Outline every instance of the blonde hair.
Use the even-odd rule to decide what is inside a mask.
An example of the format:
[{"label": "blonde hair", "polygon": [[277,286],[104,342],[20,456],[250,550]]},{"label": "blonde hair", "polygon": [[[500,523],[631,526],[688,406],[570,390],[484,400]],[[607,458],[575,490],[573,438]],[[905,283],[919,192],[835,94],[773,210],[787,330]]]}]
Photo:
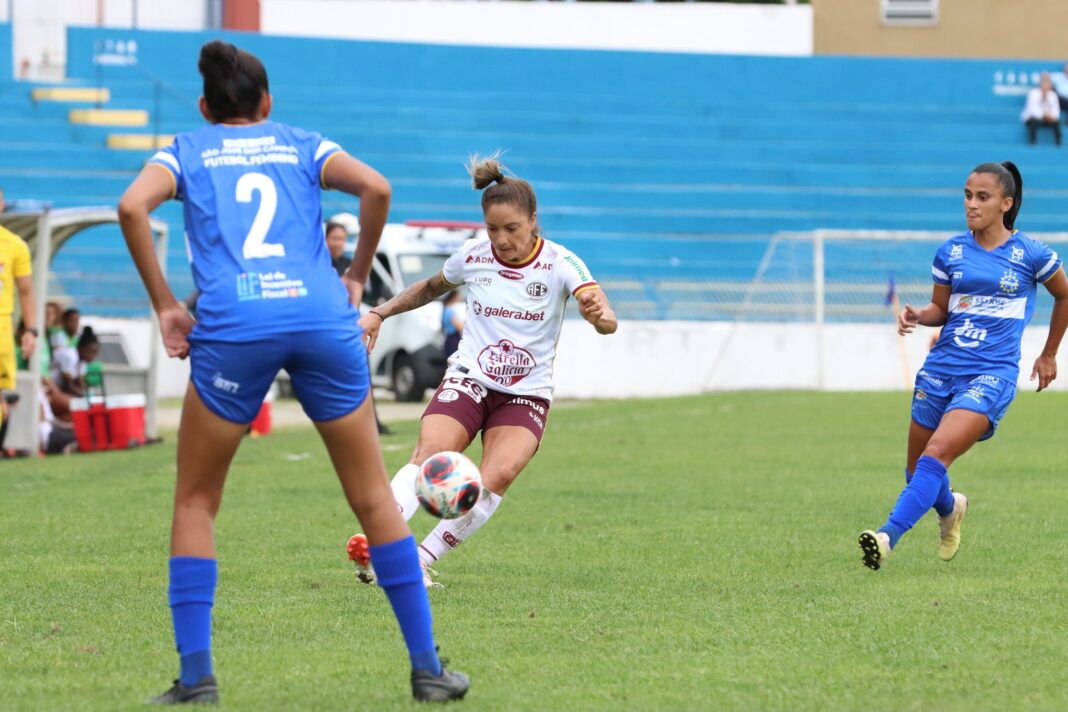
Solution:
[{"label": "blonde hair", "polygon": [[[475,154],[470,157],[466,168],[472,178],[474,189],[483,191],[481,201],[483,212],[491,205],[499,203],[511,204],[524,211],[531,217],[536,213],[537,201],[533,188],[527,181],[513,176],[505,176],[504,171],[508,169],[499,162],[501,152],[497,151],[485,157]],[[535,233],[540,235],[540,226],[535,226]]]}]

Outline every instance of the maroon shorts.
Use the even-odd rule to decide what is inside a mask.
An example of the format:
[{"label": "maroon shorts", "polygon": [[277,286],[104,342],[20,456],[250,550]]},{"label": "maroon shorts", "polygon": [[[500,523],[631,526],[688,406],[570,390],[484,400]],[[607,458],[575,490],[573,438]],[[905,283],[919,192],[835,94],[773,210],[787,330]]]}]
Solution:
[{"label": "maroon shorts", "polygon": [[548,400],[531,396],[507,394],[490,389],[469,378],[445,377],[424,412],[423,416],[437,414],[449,416],[463,425],[472,440],[480,430],[485,431],[497,426],[517,426],[527,428],[541,443],[550,405]]}]

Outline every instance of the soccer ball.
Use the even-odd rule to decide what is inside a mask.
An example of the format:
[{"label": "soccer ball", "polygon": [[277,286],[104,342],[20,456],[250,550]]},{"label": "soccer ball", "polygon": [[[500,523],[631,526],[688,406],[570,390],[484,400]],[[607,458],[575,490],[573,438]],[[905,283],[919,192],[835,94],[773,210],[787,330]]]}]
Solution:
[{"label": "soccer ball", "polygon": [[454,519],[470,511],[478,501],[481,491],[481,475],[476,465],[462,453],[446,451],[433,455],[424,462],[420,469],[415,488],[417,497],[423,508],[435,517],[446,519]]}]

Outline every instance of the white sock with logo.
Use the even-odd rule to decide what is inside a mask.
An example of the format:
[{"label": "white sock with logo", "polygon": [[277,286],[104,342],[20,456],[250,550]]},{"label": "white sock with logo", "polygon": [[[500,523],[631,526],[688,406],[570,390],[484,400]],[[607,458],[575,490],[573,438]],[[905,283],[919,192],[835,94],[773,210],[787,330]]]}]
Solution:
[{"label": "white sock with logo", "polygon": [[427,536],[420,545],[418,553],[423,566],[430,566],[448,552],[458,546],[486,523],[499,506],[502,496],[485,489],[474,508],[463,516],[450,520],[442,520]]},{"label": "white sock with logo", "polygon": [[410,519],[420,507],[415,491],[416,480],[420,472],[420,466],[409,463],[401,468],[394,477],[391,483],[391,488],[399,509],[406,521]]}]

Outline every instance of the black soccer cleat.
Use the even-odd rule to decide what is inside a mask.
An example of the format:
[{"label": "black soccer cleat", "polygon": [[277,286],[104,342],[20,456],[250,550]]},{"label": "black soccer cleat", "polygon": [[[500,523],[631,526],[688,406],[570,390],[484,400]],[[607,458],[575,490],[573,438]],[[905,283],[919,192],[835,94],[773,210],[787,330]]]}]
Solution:
[{"label": "black soccer cleat", "polygon": [[205,704],[216,705],[220,702],[218,688],[214,676],[204,676],[195,686],[187,687],[175,679],[173,687],[162,694],[150,700],[149,704],[171,705],[176,704]]},{"label": "black soccer cleat", "polygon": [[425,702],[445,702],[462,699],[468,690],[470,682],[468,676],[461,672],[448,670],[443,664],[441,675],[436,676],[425,670],[413,670],[411,674],[411,682],[413,698],[418,701]]}]

